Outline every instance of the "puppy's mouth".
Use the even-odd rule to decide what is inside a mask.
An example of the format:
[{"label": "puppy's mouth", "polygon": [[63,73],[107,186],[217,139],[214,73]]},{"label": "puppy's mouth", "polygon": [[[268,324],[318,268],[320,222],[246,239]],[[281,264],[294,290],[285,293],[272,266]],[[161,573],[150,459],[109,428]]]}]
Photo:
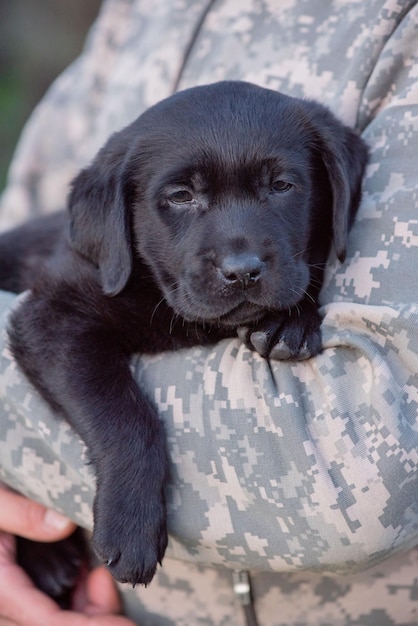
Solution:
[{"label": "puppy's mouth", "polygon": [[280,290],[276,287],[276,291],[259,288],[257,284],[251,289],[243,289],[239,292],[227,293],[210,285],[206,290],[200,282],[198,285],[199,289],[185,281],[179,281],[176,290],[164,288],[165,299],[179,317],[190,323],[199,323],[228,328],[250,325],[258,322],[268,313],[288,308],[296,303],[298,290],[294,289],[290,292],[285,286]]}]

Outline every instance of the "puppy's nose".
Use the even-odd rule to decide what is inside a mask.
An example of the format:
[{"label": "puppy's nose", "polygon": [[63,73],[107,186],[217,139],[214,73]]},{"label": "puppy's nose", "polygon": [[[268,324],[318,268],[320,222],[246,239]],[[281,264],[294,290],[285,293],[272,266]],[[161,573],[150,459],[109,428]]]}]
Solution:
[{"label": "puppy's nose", "polygon": [[219,267],[222,278],[225,283],[232,286],[236,285],[246,289],[254,285],[260,278],[264,264],[257,254],[250,253],[240,253],[225,257]]}]

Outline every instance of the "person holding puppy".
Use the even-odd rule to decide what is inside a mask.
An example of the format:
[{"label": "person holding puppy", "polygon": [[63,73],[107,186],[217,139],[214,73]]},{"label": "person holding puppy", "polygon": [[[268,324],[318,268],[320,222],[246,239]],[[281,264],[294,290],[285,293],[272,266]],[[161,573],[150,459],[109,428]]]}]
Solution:
[{"label": "person holding puppy", "polygon": [[[323,352],[309,361],[266,363],[235,339],[216,346],[132,361],[137,379],[157,405],[166,428],[172,461],[172,480],[168,493],[170,544],[162,566],[149,588],[126,592],[127,614],[139,624],[244,624],[239,602],[243,600],[247,616],[250,597],[241,595],[236,571],[247,570],[241,581],[252,583],[252,609],[261,626],[351,624],[373,626],[415,624],[418,608],[414,595],[418,517],[417,504],[417,285],[416,156],[418,141],[416,80],[418,7],[413,1],[332,2],[291,0],[284,5],[270,8],[253,0],[244,6],[233,0],[168,3],[158,0],[150,10],[143,1],[106,0],[82,57],[57,81],[31,119],[16,155],[0,213],[3,226],[62,207],[68,182],[87,163],[112,132],[124,126],[148,106],[177,90],[222,79],[248,80],[299,97],[316,98],[360,132],[370,147],[370,161],[364,182],[363,202],[350,236],[346,262],[330,262],[321,299],[323,315]],[[84,464],[83,447],[69,428],[59,423],[26,382],[7,350],[5,336],[0,365],[2,389],[0,477],[18,490],[66,513],[76,522],[90,528],[94,481]],[[14,609],[15,596],[0,598],[0,619],[24,623]],[[111,616],[117,604],[98,602],[111,625],[124,618]],[[4,293],[2,328],[6,328],[9,308],[20,304]],[[21,580],[20,607],[29,602],[28,585]],[[17,518],[3,529],[20,533]],[[84,609],[65,619],[82,619]]]}]

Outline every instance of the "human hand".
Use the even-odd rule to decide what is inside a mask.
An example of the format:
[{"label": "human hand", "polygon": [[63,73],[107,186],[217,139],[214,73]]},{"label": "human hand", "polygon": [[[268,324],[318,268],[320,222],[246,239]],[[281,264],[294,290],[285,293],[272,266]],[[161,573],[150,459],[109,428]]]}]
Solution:
[{"label": "human hand", "polygon": [[117,615],[121,610],[120,600],[113,580],[108,571],[102,567],[94,570],[87,575],[86,579],[75,595],[73,611],[62,611],[55,602],[36,588],[23,570],[16,564],[14,535],[20,535],[30,539],[45,541],[56,541],[68,536],[75,528],[74,524],[64,517],[1,486],[0,491],[0,626],[78,626],[134,626],[133,622]]}]

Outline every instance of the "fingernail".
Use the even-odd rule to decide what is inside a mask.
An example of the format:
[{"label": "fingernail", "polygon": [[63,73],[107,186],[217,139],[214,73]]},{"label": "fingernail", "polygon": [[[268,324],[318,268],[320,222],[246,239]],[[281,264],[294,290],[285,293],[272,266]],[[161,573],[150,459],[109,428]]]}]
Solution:
[{"label": "fingernail", "polygon": [[44,517],[44,521],[45,525],[55,530],[60,531],[66,529],[69,525],[71,523],[69,519],[60,514],[53,510],[48,509]]}]

